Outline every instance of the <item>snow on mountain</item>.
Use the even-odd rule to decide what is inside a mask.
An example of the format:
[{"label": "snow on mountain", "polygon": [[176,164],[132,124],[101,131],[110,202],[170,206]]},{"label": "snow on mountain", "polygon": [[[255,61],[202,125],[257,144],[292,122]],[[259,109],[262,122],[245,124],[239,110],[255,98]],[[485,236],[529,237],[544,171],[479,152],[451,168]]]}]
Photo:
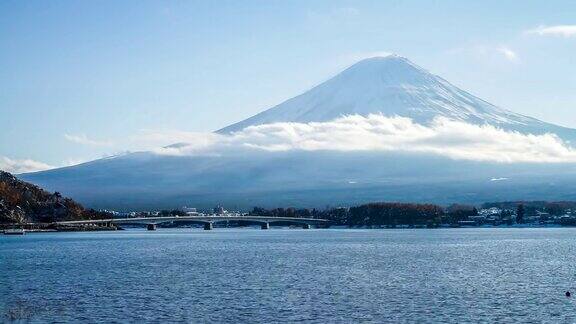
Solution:
[{"label": "snow on mountain", "polygon": [[539,134],[550,132],[569,138],[576,138],[576,131],[550,124],[497,107],[456,87],[440,77],[432,74],[403,57],[395,55],[384,57],[375,57],[360,61],[329,80],[300,95],[252,117],[219,130],[219,134],[238,131],[248,126],[278,122],[313,122],[328,121],[346,115],[356,114],[366,116],[370,114],[382,114],[388,116],[399,116],[411,118],[418,123],[429,123],[436,117],[443,117],[475,124],[490,124],[504,129]]},{"label": "snow on mountain", "polygon": [[[456,87],[399,56],[390,56],[363,60],[334,77],[303,94],[250,118],[220,130],[221,135],[234,132],[233,136],[210,135],[221,139],[220,147],[228,154],[191,154],[175,155],[146,152],[127,154],[64,168],[19,175],[23,179],[72,197],[89,206],[98,208],[141,209],[174,208],[185,205],[208,207],[218,204],[236,208],[292,206],[303,207],[321,207],[383,200],[444,203],[507,200],[576,200],[576,165],[563,157],[573,152],[554,136],[535,137],[481,127],[472,135],[457,126],[455,131],[432,121],[440,117],[477,125],[489,124],[503,129],[535,134],[554,133],[566,140],[576,139],[576,130],[550,124],[496,107]],[[373,125],[365,129],[354,124],[360,116],[334,121],[338,117],[355,114],[366,116],[370,114],[407,117],[414,121],[399,121],[411,127],[383,127],[401,132],[381,132]],[[512,159],[513,163],[494,163],[500,159],[478,159],[478,151],[525,155],[522,150],[528,150],[540,160],[545,156],[559,157],[563,163],[522,163],[525,159]],[[376,145],[390,150],[339,150],[333,148],[363,142],[362,135],[372,139]],[[239,133],[244,127],[276,122],[328,122],[321,125],[292,124],[298,131],[279,124],[254,127]],[[455,159],[453,154],[430,154],[451,149],[475,157],[468,159]],[[164,147],[164,151],[180,151],[187,148],[188,142]],[[289,144],[286,150],[244,150],[248,148],[286,146],[279,144]],[[401,133],[409,129],[421,130],[420,142],[414,142],[414,132]],[[469,152],[462,151],[462,145],[473,145]],[[353,141],[341,140],[343,136],[352,136]],[[320,147],[316,151],[305,148]],[[484,136],[494,141],[483,141]]]}]

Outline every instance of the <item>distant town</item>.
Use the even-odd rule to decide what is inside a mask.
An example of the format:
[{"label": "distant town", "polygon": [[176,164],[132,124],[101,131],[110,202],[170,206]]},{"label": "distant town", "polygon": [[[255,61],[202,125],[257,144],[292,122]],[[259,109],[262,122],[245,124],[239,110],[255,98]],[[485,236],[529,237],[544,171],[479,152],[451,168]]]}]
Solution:
[{"label": "distant town", "polygon": [[410,228],[505,226],[576,226],[576,202],[558,202],[529,201],[525,202],[503,202],[485,203],[478,207],[470,205],[454,204],[447,207],[431,204],[393,203],[372,203],[351,207],[329,207],[323,210],[315,209],[281,208],[267,209],[255,206],[250,212],[240,211],[228,211],[221,205],[208,210],[185,206],[172,210],[150,211],[126,211],[100,210],[117,218],[125,218],[199,216],[228,216],[232,217],[245,216],[263,216],[329,219],[335,226],[363,227]]},{"label": "distant town", "polygon": [[99,211],[112,215],[115,218],[128,218],[151,217],[174,216],[206,216],[210,215],[227,216],[244,216],[249,215],[249,213],[243,212],[232,212],[227,210],[221,206],[217,206],[210,210],[200,210],[196,208],[184,206],[178,209],[169,210],[153,211],[120,211],[108,210],[104,209]]}]

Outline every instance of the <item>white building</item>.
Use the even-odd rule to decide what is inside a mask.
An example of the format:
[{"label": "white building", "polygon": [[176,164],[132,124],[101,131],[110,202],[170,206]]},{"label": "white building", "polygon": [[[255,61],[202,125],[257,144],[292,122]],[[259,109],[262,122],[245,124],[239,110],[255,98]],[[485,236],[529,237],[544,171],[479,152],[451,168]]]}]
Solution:
[{"label": "white building", "polygon": [[199,215],[196,208],[191,207],[187,207],[185,206],[181,208],[182,211],[186,213],[186,215],[193,216]]},{"label": "white building", "polygon": [[500,215],[502,211],[502,210],[496,207],[490,207],[492,208],[485,209],[481,209],[478,213],[479,215],[487,217],[488,216],[493,216]]}]

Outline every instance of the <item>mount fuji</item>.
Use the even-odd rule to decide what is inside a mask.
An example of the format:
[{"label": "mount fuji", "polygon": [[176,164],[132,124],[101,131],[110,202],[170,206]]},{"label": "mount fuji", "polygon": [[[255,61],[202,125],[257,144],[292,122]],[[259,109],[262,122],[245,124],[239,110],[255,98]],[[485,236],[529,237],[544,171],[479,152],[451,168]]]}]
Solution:
[{"label": "mount fuji", "polygon": [[[87,206],[95,208],[140,209],[176,208],[182,206],[211,207],[218,204],[231,208],[246,209],[256,206],[324,207],[328,205],[346,205],[374,201],[400,201],[444,203],[461,202],[477,203],[498,200],[576,200],[576,165],[572,163],[502,163],[462,160],[419,152],[364,151],[348,152],[333,150],[291,150],[278,152],[256,151],[223,155],[165,155],[152,152],[137,152],[98,160],[74,166],[20,175],[22,179],[71,197]],[[567,142],[576,140],[576,130],[555,125],[499,108],[462,90],[402,57],[393,55],[367,59],[359,62],[329,80],[298,96],[252,117],[216,131],[217,136],[230,137],[255,127],[276,123],[310,123],[327,122],[348,115],[377,115],[407,117],[417,124],[431,125],[438,116],[474,125],[490,125],[500,129],[526,134],[540,134],[553,133]]]},{"label": "mount fuji", "polygon": [[346,115],[357,115],[382,114],[388,116],[396,116],[407,117],[418,123],[430,123],[434,118],[442,116],[450,119],[479,125],[488,124],[507,130],[511,130],[534,134],[553,133],[567,139],[576,139],[576,130],[551,124],[497,107],[451,84],[447,81],[414,64],[406,58],[396,55],[383,57],[374,57],[360,61],[334,77],[302,94],[254,116],[219,130],[220,133],[229,133],[241,130],[249,126],[279,122],[298,122],[303,123],[328,121]]}]

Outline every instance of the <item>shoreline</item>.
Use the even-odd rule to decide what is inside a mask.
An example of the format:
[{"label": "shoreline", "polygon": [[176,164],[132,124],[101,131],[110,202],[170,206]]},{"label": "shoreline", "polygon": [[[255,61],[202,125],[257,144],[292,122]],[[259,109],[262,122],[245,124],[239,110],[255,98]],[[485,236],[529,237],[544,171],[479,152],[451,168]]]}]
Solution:
[{"label": "shoreline", "polygon": [[[504,225],[456,226],[445,225],[434,227],[427,227],[424,225],[418,226],[400,225],[395,227],[379,226],[357,226],[335,225],[327,227],[312,227],[316,229],[365,230],[405,230],[424,229],[428,230],[441,229],[518,229],[541,228],[576,228],[576,226],[569,226],[557,224],[515,224],[513,225]],[[99,232],[122,231],[129,229],[145,229],[145,226],[129,226],[125,228],[117,226],[108,227],[104,226],[62,226],[52,228],[45,227],[43,228],[24,228],[25,233],[47,233],[70,232]],[[14,224],[0,226],[0,233],[4,234],[6,231],[14,229],[22,229],[22,226]],[[180,226],[159,227],[159,230],[166,229],[201,229],[201,227]],[[232,227],[215,227],[215,229],[255,229],[259,226],[234,226]],[[293,227],[287,226],[278,226],[277,229],[293,229]]]}]

